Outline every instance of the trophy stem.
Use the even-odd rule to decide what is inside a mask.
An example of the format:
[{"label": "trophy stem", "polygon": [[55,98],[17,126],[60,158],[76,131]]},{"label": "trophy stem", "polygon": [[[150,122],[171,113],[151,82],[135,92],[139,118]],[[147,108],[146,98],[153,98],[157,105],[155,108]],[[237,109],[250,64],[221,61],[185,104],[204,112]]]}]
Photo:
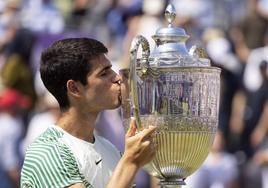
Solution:
[{"label": "trophy stem", "polygon": [[181,185],[160,185],[160,188],[181,188]]},{"label": "trophy stem", "polygon": [[183,181],[185,180],[179,179],[163,179],[161,180],[160,180],[159,184],[161,188],[181,188],[182,185],[186,185],[187,184]]},{"label": "trophy stem", "polygon": [[160,185],[160,188],[181,188],[181,185]]}]

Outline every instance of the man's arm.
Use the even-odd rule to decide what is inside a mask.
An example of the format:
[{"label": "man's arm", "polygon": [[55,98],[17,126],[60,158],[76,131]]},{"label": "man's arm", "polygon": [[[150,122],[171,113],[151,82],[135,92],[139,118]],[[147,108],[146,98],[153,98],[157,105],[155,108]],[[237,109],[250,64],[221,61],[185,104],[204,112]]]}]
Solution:
[{"label": "man's arm", "polygon": [[[136,174],[139,169],[147,163],[151,161],[155,155],[156,145],[153,141],[153,135],[155,131],[156,127],[151,127],[147,128],[140,132],[136,134],[136,127],[135,122],[136,121],[132,120],[130,127],[126,135],[126,141],[125,152],[121,159],[118,163],[112,176],[106,188],[127,188],[131,187]],[[69,188],[85,188],[85,185],[82,183],[79,183],[69,186]]]},{"label": "man's arm", "polygon": [[147,163],[151,161],[155,155],[156,149],[156,145],[153,140],[153,135],[155,131],[156,127],[152,127],[146,128],[140,132],[136,134],[136,125],[134,120],[131,121],[130,127],[126,135],[125,142],[126,140],[125,147],[125,152],[121,159],[117,165],[113,174],[106,188],[115,188],[113,187],[122,188],[129,188],[132,184],[135,176],[138,170]]}]

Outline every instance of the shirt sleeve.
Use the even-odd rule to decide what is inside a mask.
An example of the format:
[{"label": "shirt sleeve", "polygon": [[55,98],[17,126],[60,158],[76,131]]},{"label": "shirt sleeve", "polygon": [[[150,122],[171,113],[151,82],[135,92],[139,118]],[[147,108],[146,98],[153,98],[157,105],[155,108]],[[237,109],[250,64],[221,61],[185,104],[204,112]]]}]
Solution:
[{"label": "shirt sleeve", "polygon": [[81,182],[84,180],[80,172],[76,161],[71,151],[65,146],[57,144],[43,144],[40,143],[31,145],[26,153],[26,155],[23,166],[21,176],[21,188],[42,187],[53,187],[53,188],[70,186],[70,185]]}]

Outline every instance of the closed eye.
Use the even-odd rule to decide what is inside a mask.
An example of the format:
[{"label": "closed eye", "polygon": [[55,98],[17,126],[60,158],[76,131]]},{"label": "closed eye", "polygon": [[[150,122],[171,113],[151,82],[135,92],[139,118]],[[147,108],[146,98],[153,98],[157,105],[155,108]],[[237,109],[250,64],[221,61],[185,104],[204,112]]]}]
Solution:
[{"label": "closed eye", "polygon": [[112,65],[108,66],[103,69],[102,70],[99,75],[102,77],[103,76],[105,76],[109,74],[110,72],[111,74],[112,68],[111,70]]},{"label": "closed eye", "polygon": [[107,72],[105,71],[101,73],[100,76],[106,76],[107,74]]}]

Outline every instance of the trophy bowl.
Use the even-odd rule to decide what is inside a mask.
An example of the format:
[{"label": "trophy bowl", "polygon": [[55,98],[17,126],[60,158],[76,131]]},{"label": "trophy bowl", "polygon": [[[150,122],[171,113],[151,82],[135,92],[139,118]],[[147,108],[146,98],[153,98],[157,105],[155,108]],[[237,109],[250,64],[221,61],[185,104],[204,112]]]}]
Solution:
[{"label": "trophy bowl", "polygon": [[[206,158],[212,145],[217,128],[218,122],[219,101],[220,89],[220,69],[215,67],[211,67],[209,59],[208,60],[203,49],[193,46],[189,53],[184,43],[189,37],[182,28],[173,28],[172,23],[175,18],[175,10],[172,5],[168,5],[165,14],[169,24],[168,28],[160,28],[153,37],[156,43],[156,49],[150,54],[148,41],[144,37],[140,36],[135,37],[132,43],[130,51],[130,68],[120,70],[123,80],[121,86],[123,119],[123,123],[127,131],[129,125],[131,116],[135,117],[138,130],[140,130],[151,125],[156,126],[156,134],[154,138],[158,146],[155,158],[148,164],[144,168],[149,174],[160,179],[160,185],[164,187],[178,187],[185,184],[184,179],[196,171]],[[137,53],[140,44],[142,48],[142,57],[138,60]]]}]

